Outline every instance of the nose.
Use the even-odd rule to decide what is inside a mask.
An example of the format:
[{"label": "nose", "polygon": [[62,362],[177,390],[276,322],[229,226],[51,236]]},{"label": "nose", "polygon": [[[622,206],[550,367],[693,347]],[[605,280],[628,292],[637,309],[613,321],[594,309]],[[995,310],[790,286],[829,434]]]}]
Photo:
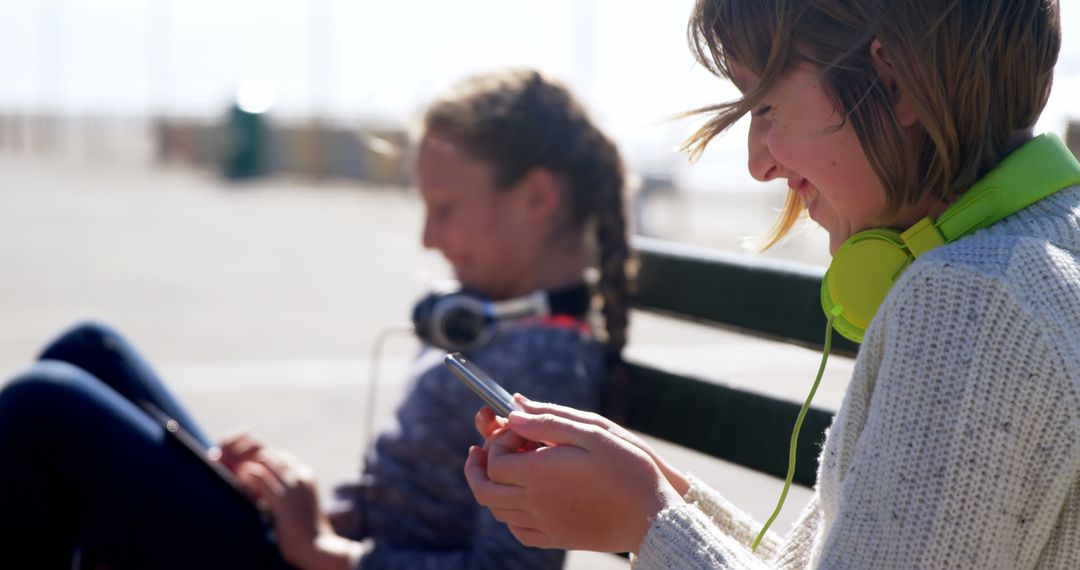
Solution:
[{"label": "nose", "polygon": [[748,170],[752,177],[759,181],[764,182],[772,180],[781,176],[783,168],[770,151],[768,145],[768,126],[764,120],[758,120],[755,116],[752,120],[748,135]]}]

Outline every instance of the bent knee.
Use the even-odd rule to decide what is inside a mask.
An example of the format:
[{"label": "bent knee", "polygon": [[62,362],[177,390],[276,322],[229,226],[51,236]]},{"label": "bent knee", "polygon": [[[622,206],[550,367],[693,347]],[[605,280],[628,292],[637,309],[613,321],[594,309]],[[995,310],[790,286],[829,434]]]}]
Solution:
[{"label": "bent knee", "polygon": [[110,339],[115,339],[120,337],[118,331],[105,323],[100,321],[90,320],[86,320],[78,322],[62,332],[58,337],[58,342],[68,339],[76,340],[81,342],[108,343]]},{"label": "bent knee", "polygon": [[60,333],[55,339],[48,343],[40,355],[40,360],[59,360],[79,363],[88,358],[93,359],[103,348],[109,351],[117,351],[125,344],[118,331],[102,322],[87,320],[78,323]]},{"label": "bent knee", "polygon": [[93,384],[99,381],[84,370],[66,362],[51,360],[44,360],[34,363],[31,367],[15,376],[0,388],[0,419],[5,419],[26,414],[37,416],[45,415],[58,408],[58,403],[75,399],[83,399],[93,388]]}]

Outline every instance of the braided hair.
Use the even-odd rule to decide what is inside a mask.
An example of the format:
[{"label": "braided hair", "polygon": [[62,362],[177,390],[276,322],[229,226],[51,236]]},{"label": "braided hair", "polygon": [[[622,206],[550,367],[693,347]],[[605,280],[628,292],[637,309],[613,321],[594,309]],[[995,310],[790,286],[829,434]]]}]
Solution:
[{"label": "braided hair", "polygon": [[595,265],[599,274],[593,290],[602,308],[609,365],[620,362],[627,335],[629,298],[633,261],[628,241],[624,201],[625,172],[621,157],[615,144],[593,124],[585,110],[564,85],[533,70],[511,70],[467,78],[426,110],[422,126],[425,133],[436,133],[452,142],[470,157],[492,164],[496,189],[509,189],[534,168],[544,168],[565,182],[570,206],[569,217],[575,229],[589,229],[595,245]]}]

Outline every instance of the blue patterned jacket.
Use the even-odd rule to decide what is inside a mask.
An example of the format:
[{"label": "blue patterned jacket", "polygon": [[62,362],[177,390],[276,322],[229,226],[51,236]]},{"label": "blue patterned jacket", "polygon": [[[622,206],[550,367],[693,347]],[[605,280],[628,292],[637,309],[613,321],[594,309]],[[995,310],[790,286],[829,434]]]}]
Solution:
[{"label": "blue patterned jacket", "polygon": [[[356,540],[367,539],[368,548],[359,565],[365,570],[561,569],[565,555],[563,551],[532,549],[519,544],[506,527],[476,503],[462,473],[469,445],[483,444],[474,426],[474,415],[484,403],[442,365],[443,351],[425,346],[414,363],[411,385],[390,426],[382,431],[368,452],[360,479],[337,487],[336,496],[347,503],[346,513],[334,516],[335,531]],[[535,400],[560,403],[582,409],[597,409],[601,405],[605,371],[603,345],[581,327],[548,320],[519,323],[501,332],[489,345],[466,355],[512,393],[519,392]]]}]

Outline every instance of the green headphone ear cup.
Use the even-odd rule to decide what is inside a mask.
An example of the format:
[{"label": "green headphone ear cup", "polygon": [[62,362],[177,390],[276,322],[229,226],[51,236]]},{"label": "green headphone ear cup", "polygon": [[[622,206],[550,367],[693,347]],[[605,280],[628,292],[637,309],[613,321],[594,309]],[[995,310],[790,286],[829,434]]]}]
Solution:
[{"label": "green headphone ear cup", "polygon": [[823,279],[821,296],[823,309],[828,316],[838,306],[841,311],[834,321],[834,328],[843,336],[855,342],[861,342],[866,329],[892,285],[902,272],[914,259],[907,250],[899,232],[891,229],[873,229],[858,233],[845,241],[836,253]]}]

